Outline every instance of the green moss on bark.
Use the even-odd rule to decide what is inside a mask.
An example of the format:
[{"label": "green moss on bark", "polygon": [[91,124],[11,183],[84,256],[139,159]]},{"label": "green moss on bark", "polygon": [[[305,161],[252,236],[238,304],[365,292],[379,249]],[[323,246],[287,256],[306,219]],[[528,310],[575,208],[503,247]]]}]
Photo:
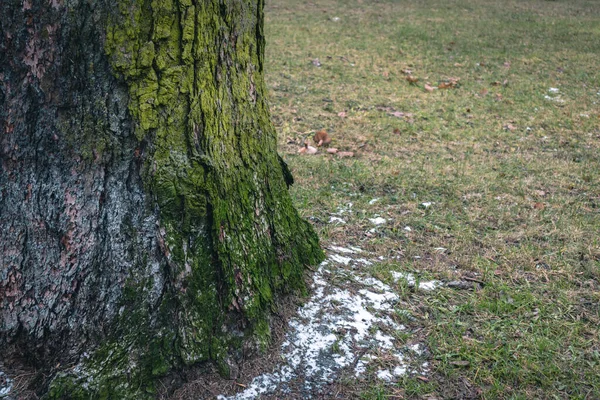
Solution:
[{"label": "green moss on bark", "polygon": [[113,335],[84,363],[79,373],[60,376],[53,383],[50,397],[59,398],[67,393],[74,398],[81,398],[81,384],[88,388],[85,395],[125,398],[152,396],[154,379],[175,367],[213,359],[227,373],[226,354],[245,340],[252,339],[264,345],[269,339],[269,318],[277,294],[296,289],[304,289],[303,267],[320,262],[323,257],[317,238],[309,224],[300,219],[291,202],[281,162],[276,153],[276,136],[270,121],[262,70],[262,2],[230,2],[224,7],[218,2],[123,0],[118,2],[118,13],[108,21],[105,49],[115,74],[122,78],[129,88],[129,110],[135,125],[134,133],[139,141],[145,142],[147,150],[142,176],[149,193],[159,210],[161,247],[168,267],[166,291],[156,312],[149,304],[147,297],[151,283],[143,280],[143,273],[150,269],[143,265],[132,276]]}]

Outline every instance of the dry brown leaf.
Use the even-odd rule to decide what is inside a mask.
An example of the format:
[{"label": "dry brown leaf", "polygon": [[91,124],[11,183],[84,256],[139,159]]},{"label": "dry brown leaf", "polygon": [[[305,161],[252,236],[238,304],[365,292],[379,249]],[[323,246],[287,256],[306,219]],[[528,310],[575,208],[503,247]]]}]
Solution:
[{"label": "dry brown leaf", "polygon": [[451,82],[442,82],[438,84],[438,89],[447,89],[455,87]]},{"label": "dry brown leaf", "polygon": [[399,128],[395,128],[393,131],[393,133],[397,135],[401,134],[401,132]]},{"label": "dry brown leaf", "polygon": [[517,129],[518,128],[510,123],[509,123],[504,126],[505,131],[506,130],[513,131]]},{"label": "dry brown leaf", "polygon": [[339,152],[336,154],[340,157],[354,157],[354,152],[345,151],[343,152]]},{"label": "dry brown leaf", "polygon": [[331,139],[328,135],[325,130],[321,130],[316,132],[313,138],[314,142],[317,143],[318,148],[322,145],[328,145],[331,141]]},{"label": "dry brown leaf", "polygon": [[484,96],[488,94],[490,92],[485,88],[484,88],[480,91],[480,95]]},{"label": "dry brown leaf", "polygon": [[495,81],[490,84],[493,86],[499,86],[502,84],[498,81]]},{"label": "dry brown leaf", "polygon": [[543,203],[539,202],[535,202],[533,206],[534,209],[538,209],[541,210],[545,208],[545,205]]},{"label": "dry brown leaf", "polygon": [[327,153],[332,154],[334,154],[338,152],[338,149],[336,148],[328,148],[327,151]]},{"label": "dry brown leaf", "polygon": [[418,82],[419,80],[419,78],[411,75],[407,75],[405,78],[409,83],[413,84]]},{"label": "dry brown leaf", "polygon": [[382,75],[384,76],[382,77],[387,77],[385,78],[389,77],[389,72],[387,71],[383,71]]},{"label": "dry brown leaf", "polygon": [[427,92],[432,92],[436,89],[428,84],[426,84],[425,83],[424,88]]},{"label": "dry brown leaf", "polygon": [[498,93],[496,93],[495,96],[495,100],[497,101],[501,101],[503,98],[502,94]]}]

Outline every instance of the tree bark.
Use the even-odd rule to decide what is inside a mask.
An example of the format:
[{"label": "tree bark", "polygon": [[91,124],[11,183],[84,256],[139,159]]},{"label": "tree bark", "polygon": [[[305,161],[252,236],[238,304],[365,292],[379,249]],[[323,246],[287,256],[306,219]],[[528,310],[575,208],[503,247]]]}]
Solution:
[{"label": "tree bark", "polygon": [[304,287],[304,266],[318,263],[323,256],[312,228],[296,213],[287,190],[292,181],[286,166],[276,152],[276,135],[270,121],[263,75],[263,0],[99,0],[5,0],[0,5],[0,358],[8,372],[16,359],[52,373],[47,387],[50,398],[152,398],[156,379],[177,368],[214,360],[225,372],[245,344],[265,345],[269,336],[269,317],[279,294]]}]

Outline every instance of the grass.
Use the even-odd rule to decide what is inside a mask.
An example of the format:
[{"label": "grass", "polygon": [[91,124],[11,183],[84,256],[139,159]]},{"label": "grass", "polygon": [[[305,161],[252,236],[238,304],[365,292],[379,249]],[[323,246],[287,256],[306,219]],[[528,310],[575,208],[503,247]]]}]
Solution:
[{"label": "grass", "polygon": [[[389,260],[373,269],[374,276],[385,277],[389,270],[410,271],[423,278],[449,281],[473,278],[486,284],[476,291],[443,288],[427,293],[400,286],[404,306],[410,306],[413,340],[424,340],[430,351],[431,375],[426,378],[408,376],[395,386],[385,386],[375,380],[348,383],[359,386],[364,398],[600,398],[600,57],[600,8],[596,0],[516,1],[467,0],[371,1],[362,0],[303,2],[282,0],[267,2],[267,75],[273,119],[279,135],[280,150],[297,179],[292,193],[301,214],[313,221],[324,245],[346,242],[383,255]],[[356,153],[353,158],[340,158],[321,151],[316,155],[297,155],[298,147],[318,129],[325,129],[333,139],[331,146]],[[345,225],[328,224],[331,215],[351,201],[354,212],[344,214]],[[459,77],[457,88],[428,91],[423,88]],[[389,221],[373,233],[368,218],[384,217]],[[406,79],[408,71],[420,81],[411,85]]]}]

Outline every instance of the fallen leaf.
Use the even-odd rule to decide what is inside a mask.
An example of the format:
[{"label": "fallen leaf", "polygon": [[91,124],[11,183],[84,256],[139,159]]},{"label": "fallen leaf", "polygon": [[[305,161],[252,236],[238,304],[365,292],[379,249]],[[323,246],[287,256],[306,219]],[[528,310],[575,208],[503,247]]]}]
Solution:
[{"label": "fallen leaf", "polygon": [[388,71],[384,71],[382,74],[384,78],[385,77],[387,78],[389,76],[389,72]]},{"label": "fallen leaf", "polygon": [[542,197],[546,196],[546,192],[542,190],[534,190],[535,194]]},{"label": "fallen leaf", "polygon": [[510,62],[504,62],[504,67],[509,68],[510,68],[511,64]]},{"label": "fallen leaf", "polygon": [[314,142],[317,143],[318,148],[322,145],[328,145],[331,141],[331,139],[328,135],[325,130],[321,130],[316,132],[313,138]]},{"label": "fallen leaf", "polygon": [[454,86],[452,83],[448,82],[440,82],[438,85],[438,89],[446,89],[453,88]]},{"label": "fallen leaf", "polygon": [[538,209],[541,210],[545,208],[545,205],[543,203],[539,202],[535,202],[533,206],[534,209]]},{"label": "fallen leaf", "polygon": [[506,130],[513,131],[517,129],[518,128],[510,123],[509,123],[504,126],[505,131]]},{"label": "fallen leaf", "polygon": [[305,143],[304,147],[300,148],[298,151],[298,153],[303,154],[310,154],[312,155],[317,153],[318,152],[317,148],[314,147],[309,145],[305,141]]},{"label": "fallen leaf", "polygon": [[341,111],[343,112],[339,112],[337,115],[342,118],[345,118],[347,115],[345,111]]},{"label": "fallen leaf", "polygon": [[401,118],[405,116],[405,113],[403,112],[396,111],[391,113],[390,114],[390,115],[396,117]]},{"label": "fallen leaf", "polygon": [[411,75],[407,75],[405,78],[409,83],[413,84],[418,82],[419,80],[419,78]]},{"label": "fallen leaf", "polygon": [[332,154],[334,154],[338,152],[338,149],[336,148],[328,148],[327,151],[327,153]]},{"label": "fallen leaf", "polygon": [[462,67],[465,65],[460,63],[456,63],[455,62],[454,67]]},{"label": "fallen leaf", "polygon": [[502,94],[498,93],[496,93],[495,96],[495,100],[497,101],[501,101],[503,98]]},{"label": "fallen leaf", "polygon": [[424,88],[427,92],[432,92],[436,89],[435,88],[427,84],[426,85],[425,83]]},{"label": "fallen leaf", "polygon": [[340,157],[354,157],[354,152],[350,152],[346,151],[344,152],[339,152],[336,154]]},{"label": "fallen leaf", "polygon": [[394,128],[393,133],[397,135],[401,134],[401,132],[399,128]]},{"label": "fallen leaf", "polygon": [[508,82],[509,84],[508,80],[504,80],[502,84],[502,86],[506,86],[504,87],[508,86]]},{"label": "fallen leaf", "polygon": [[410,75],[412,74],[412,70],[408,69],[401,69],[401,72],[406,75]]},{"label": "fallen leaf", "polygon": [[488,94],[490,92],[485,88],[484,88],[480,91],[480,95],[484,96]]}]

